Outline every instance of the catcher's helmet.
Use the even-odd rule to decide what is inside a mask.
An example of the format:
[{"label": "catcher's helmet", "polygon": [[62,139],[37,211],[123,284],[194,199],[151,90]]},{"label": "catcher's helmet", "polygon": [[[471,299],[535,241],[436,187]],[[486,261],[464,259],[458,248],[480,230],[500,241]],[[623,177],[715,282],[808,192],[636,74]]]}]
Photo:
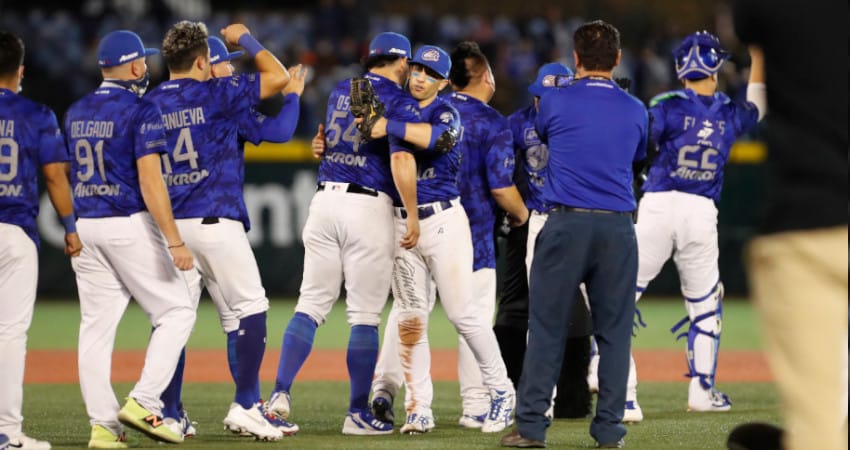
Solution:
[{"label": "catcher's helmet", "polygon": [[681,79],[687,79],[694,80],[708,77],[718,72],[723,63],[731,56],[721,45],[718,37],[706,31],[699,31],[687,36],[673,52],[677,77]]}]

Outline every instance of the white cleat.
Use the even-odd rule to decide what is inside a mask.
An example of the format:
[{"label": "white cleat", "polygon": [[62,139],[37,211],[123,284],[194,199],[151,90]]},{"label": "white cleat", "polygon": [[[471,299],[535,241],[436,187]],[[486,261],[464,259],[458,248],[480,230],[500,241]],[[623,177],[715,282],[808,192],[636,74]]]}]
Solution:
[{"label": "white cleat", "polygon": [[491,406],[486,418],[482,427],[482,432],[487,433],[492,433],[504,431],[513,424],[513,412],[515,404],[515,394],[512,390],[497,390],[493,389],[491,392]]},{"label": "white cleat", "polygon": [[384,435],[393,433],[393,424],[385,422],[373,416],[371,412],[358,410],[359,411],[349,411],[346,416],[342,430],[342,434],[349,435]]},{"label": "white cleat", "polygon": [[291,413],[291,398],[289,393],[284,391],[274,391],[265,406],[267,412],[283,420],[288,420]]},{"label": "white cleat", "polygon": [[629,424],[633,424],[641,422],[643,420],[643,416],[641,408],[636,399],[633,401],[626,401],[623,419],[623,423]]},{"label": "white cleat", "polygon": [[50,450],[51,446],[50,442],[37,440],[22,434],[15,439],[11,439],[1,448],[12,450]]},{"label": "white cleat", "polygon": [[283,435],[282,431],[269,422],[265,416],[260,403],[255,404],[250,408],[246,409],[237,403],[232,403],[229,412],[223,421],[225,429],[237,434],[241,434],[246,433],[257,440],[266,441],[276,441],[282,439]]},{"label": "white cleat", "polygon": [[408,414],[405,424],[401,427],[400,432],[402,434],[421,434],[429,432],[435,428],[433,417],[429,414],[425,414],[413,412],[413,413]]},{"label": "white cleat", "polygon": [[458,421],[459,426],[464,428],[475,429],[481,429],[487,416],[487,413],[484,413],[480,415],[475,415],[465,414],[460,417]]},{"label": "white cleat", "polygon": [[704,390],[704,395],[690,395],[688,402],[688,412],[721,412],[730,411],[732,403],[727,395],[719,391],[712,389],[708,390]]}]

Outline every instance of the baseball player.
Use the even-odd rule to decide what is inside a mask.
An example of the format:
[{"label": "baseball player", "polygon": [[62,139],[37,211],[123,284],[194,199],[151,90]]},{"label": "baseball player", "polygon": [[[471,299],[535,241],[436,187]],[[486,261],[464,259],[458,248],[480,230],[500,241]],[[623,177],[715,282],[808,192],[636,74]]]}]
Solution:
[{"label": "baseball player", "polygon": [[[79,257],[71,259],[76,275],[82,316],[79,341],[79,375],[82,392],[93,429],[89,446],[96,448],[124,448],[122,423],[137,429],[158,440],[177,443],[183,440],[178,424],[163,422],[160,397],[172,376],[182,348],[186,344],[197,315],[182,271],[192,269],[193,259],[174,221],[167,189],[162,177],[160,153],[166,152],[161,110],[154,104],[140,97],[147,89],[148,79],[145,58],[159,50],[144,48],[139,37],[130,31],[122,30],[107,34],[99,44],[97,56],[104,80],[98,89],[73,104],[66,113],[64,124],[66,143],[74,155],[71,171],[78,232],[84,247]],[[111,356],[116,330],[130,297],[134,298],[148,315],[154,330],[151,336],[141,377],[120,410],[110,383]]]},{"label": "baseball player", "polygon": [[82,247],[76,228],[74,212],[66,170],[69,157],[54,113],[46,107],[19,96],[24,69],[23,63],[25,50],[21,39],[10,32],[0,31],[0,236],[0,293],[0,356],[0,448],[51,449],[50,443],[26,436],[22,431],[22,404],[27,332],[31,323],[36,295],[38,268],[37,250],[39,243],[36,221],[39,204],[37,174],[39,167],[44,175],[49,195],[65,229],[65,253],[74,257],[78,255]]},{"label": "baseball player", "polygon": [[[753,128],[765,111],[764,85],[752,83],[748,90],[748,102],[735,103],[724,94],[717,92],[717,73],[729,55],[721,46],[717,37],[703,30],[687,36],[673,52],[677,74],[685,89],[660,94],[651,100],[649,112],[652,118],[651,138],[658,143],[660,152],[649,170],[638,212],[636,227],[639,255],[636,301],[671,255],[678,269],[687,316],[673,328],[674,332],[687,323],[689,329],[678,337],[687,337],[687,353],[690,381],[688,399],[688,411],[727,411],[732,407],[728,396],[715,389],[715,373],[721,328],[723,287],[719,278],[716,204],[720,197],[724,170],[734,139]],[[642,414],[636,398],[636,370],[632,357],[627,395],[627,408]]]},{"label": "baseball player", "polygon": [[[199,22],[181,21],[166,33],[163,43],[163,56],[170,73],[170,79],[156,88],[146,97],[161,107],[169,153],[164,159],[164,177],[169,187],[178,227],[197,260],[197,270],[189,280],[195,306],[205,285],[219,310],[226,332],[235,325],[236,392],[224,421],[226,429],[262,440],[280,440],[283,435],[298,432],[296,425],[266,416],[259,394],[259,371],[265,349],[268,302],[246,232],[250,225],[242,193],[244,178],[244,159],[239,139],[240,134],[252,143],[260,140],[253,109],[262,99],[279,93],[289,80],[289,74],[275,56],[254,39],[244,25],[232,24],[221,31],[228,43],[242,45],[255,60],[259,73],[211,79],[210,56],[206,26]],[[179,417],[177,402],[171,402],[167,417]]]},{"label": "baseball player", "polygon": [[[524,256],[524,262],[516,264],[522,269],[522,295],[516,295],[516,300],[503,298],[500,303],[495,327],[496,333],[506,361],[516,361],[514,384],[518,384],[522,367],[528,322],[528,278],[533,258],[536,239],[546,220],[551,205],[546,205],[542,197],[542,191],[547,181],[548,147],[538,136],[535,126],[540,98],[551,88],[567,84],[572,78],[574,72],[559,62],[542,65],[534,82],[527,89],[534,96],[533,104],[514,112],[508,118],[513,137],[513,144],[517,157],[522,163],[519,175],[526,184],[525,202],[531,212],[524,242],[514,244],[522,247],[518,252]],[[564,362],[556,389],[561,391],[562,401],[553,403],[549,413],[554,417],[584,417],[589,413],[591,400],[586,384],[586,378],[590,348],[588,336],[592,333],[589,312],[581,292],[576,292],[566,301],[572,301],[573,308],[565,350]],[[509,244],[514,237],[508,236]]]},{"label": "baseball player", "polygon": [[[496,432],[508,427],[514,402],[514,391],[498,352],[498,346],[488,320],[479,317],[471,306],[473,254],[469,222],[459,200],[460,150],[453,143],[459,136],[459,115],[445,98],[437,97],[437,93],[449,84],[450,58],[441,48],[423,45],[413,59],[409,87],[411,93],[419,102],[423,123],[430,123],[439,134],[431,132],[431,142],[443,140],[450,141],[451,145],[437,152],[413,152],[410,147],[394,152],[393,158],[399,157],[398,153],[407,153],[415,158],[418,181],[417,185],[418,215],[423,224],[420,240],[415,248],[400,248],[396,250],[393,280],[394,309],[398,322],[399,355],[406,383],[406,420],[400,431],[404,433],[424,433],[434,428],[433,414],[430,408],[433,392],[430,376],[430,353],[425,335],[435,287],[439,293],[448,318],[472,349],[489,395],[486,416],[481,428],[485,432]],[[422,148],[422,136],[418,134],[419,124],[399,124],[388,122],[386,129],[391,135],[405,134],[405,140]],[[396,208],[396,232],[400,234],[405,219],[409,216],[407,208]],[[524,223],[523,208],[518,208],[514,223]],[[382,389],[373,386],[375,393]]]},{"label": "baseball player", "polygon": [[[398,162],[390,159],[389,149],[402,145],[396,137],[363,140],[351,111],[351,86],[355,79],[348,79],[339,83],[329,97],[325,124],[319,127],[317,138],[326,148],[319,167],[317,192],[313,198],[303,232],[305,254],[303,279],[295,312],[284,333],[275,388],[269,399],[269,411],[286,420],[291,412],[290,393],[294,379],[311,350],[316,328],[324,322],[339,296],[341,283],[345,281],[348,322],[352,328],[348,344],[347,361],[351,386],[349,408],[343,423],[342,433],[352,435],[376,435],[392,433],[392,425],[375,419],[369,408],[368,397],[378,352],[378,325],[390,286],[393,262],[393,248],[399,245],[410,247],[416,244],[419,234],[419,217],[410,217],[400,225],[402,231],[393,236],[393,197],[400,198],[406,207],[416,209],[416,184],[415,171],[400,172]],[[407,38],[397,33],[379,33],[370,43],[368,56],[363,61],[367,79],[380,99],[387,107],[388,118],[407,122],[418,121],[418,105],[401,87],[407,78],[410,44]]]},{"label": "baseball player", "polygon": [[[306,70],[299,65],[289,69],[290,79],[283,91],[284,97],[282,109],[277,116],[267,116],[253,109],[237,117],[240,131],[238,136],[240,149],[245,139],[257,139],[256,143],[263,141],[283,143],[291,139],[297,124],[300,106],[299,100],[304,88]],[[183,427],[184,437],[196,436],[197,431],[184,408],[181,400],[185,353],[184,348],[172,381],[161,397],[165,405],[164,416],[178,419]],[[238,312],[229,306],[218,290],[211,296],[218,311],[222,327],[227,337],[228,368],[235,383],[237,378],[238,362],[236,356],[236,344],[238,340],[239,319]],[[235,71],[230,61],[241,56],[243,51],[229,52],[224,42],[219,37],[209,36],[208,41],[210,52],[210,71],[213,78],[232,77]],[[260,387],[258,379],[255,387],[256,398],[260,396]],[[200,296],[200,286],[196,292]]]}]

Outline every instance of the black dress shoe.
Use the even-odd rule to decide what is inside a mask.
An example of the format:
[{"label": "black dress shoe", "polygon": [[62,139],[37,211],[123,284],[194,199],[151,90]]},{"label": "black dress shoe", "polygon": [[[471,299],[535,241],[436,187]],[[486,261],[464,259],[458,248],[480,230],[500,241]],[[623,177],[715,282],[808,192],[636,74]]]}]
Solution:
[{"label": "black dress shoe", "polygon": [[730,450],[781,450],[783,430],[777,426],[765,423],[753,422],[739,425],[733,429],[728,438],[726,447]]},{"label": "black dress shoe", "polygon": [[520,435],[518,430],[515,430],[510,433],[503,436],[500,441],[500,445],[504,447],[529,448],[545,448],[546,446],[545,441],[525,438]]},{"label": "black dress shoe", "polygon": [[625,446],[625,442],[622,438],[619,440],[614,442],[602,443],[597,443],[597,448],[622,448]]}]

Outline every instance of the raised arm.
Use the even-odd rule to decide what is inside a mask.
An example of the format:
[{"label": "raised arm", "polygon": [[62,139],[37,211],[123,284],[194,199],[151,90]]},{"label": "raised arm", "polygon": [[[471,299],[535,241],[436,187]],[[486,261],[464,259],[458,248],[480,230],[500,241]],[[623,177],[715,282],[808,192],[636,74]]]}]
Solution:
[{"label": "raised arm", "polygon": [[754,45],[749,45],[749,51],[751,58],[751,64],[746,96],[748,101],[754,103],[759,110],[758,120],[760,120],[767,114],[767,107],[766,88],[764,72],[764,57],[762,49],[758,46]]},{"label": "raised arm", "polygon": [[233,45],[238,45],[242,47],[253,57],[260,76],[260,98],[264,99],[279,93],[290,80],[290,75],[284,65],[269,51],[262,46],[250,33],[247,27],[242,24],[231,24],[220,31],[226,41]]}]

